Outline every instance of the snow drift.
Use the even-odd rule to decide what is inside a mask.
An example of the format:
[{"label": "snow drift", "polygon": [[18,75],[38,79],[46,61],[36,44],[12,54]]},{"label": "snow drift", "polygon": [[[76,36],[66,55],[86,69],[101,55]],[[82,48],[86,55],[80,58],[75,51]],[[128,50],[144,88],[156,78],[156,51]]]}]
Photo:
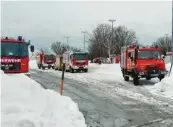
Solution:
[{"label": "snow drift", "polygon": [[[164,78],[161,82],[157,83],[151,88],[151,92],[162,96],[168,97],[173,99],[173,73],[172,71],[169,78],[168,76]],[[171,63],[168,63],[166,66],[166,67],[169,72],[171,65]],[[173,69],[172,70],[173,72]]]},{"label": "snow drift", "polygon": [[1,114],[2,116],[2,121],[1,125],[4,127],[86,127],[84,118],[82,114],[79,110],[77,104],[75,103],[68,97],[61,96],[57,93],[53,91],[43,89],[40,84],[39,84],[22,74],[10,75],[8,75],[4,74],[1,70],[1,79],[2,77],[1,84],[2,92],[1,96],[2,102]]}]

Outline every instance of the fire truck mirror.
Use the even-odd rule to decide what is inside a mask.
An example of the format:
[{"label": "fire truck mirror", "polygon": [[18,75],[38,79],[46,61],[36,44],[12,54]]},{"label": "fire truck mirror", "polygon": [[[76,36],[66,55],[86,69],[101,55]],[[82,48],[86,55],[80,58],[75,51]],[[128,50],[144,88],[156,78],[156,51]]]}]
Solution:
[{"label": "fire truck mirror", "polygon": [[33,52],[34,52],[34,46],[32,44],[30,47],[30,51]]},{"label": "fire truck mirror", "polygon": [[166,56],[166,51],[165,52],[164,50],[163,55]]},{"label": "fire truck mirror", "polygon": [[131,53],[128,53],[128,57],[131,58]]},{"label": "fire truck mirror", "polygon": [[136,59],[138,55],[138,51],[139,50],[135,49],[135,59]]}]

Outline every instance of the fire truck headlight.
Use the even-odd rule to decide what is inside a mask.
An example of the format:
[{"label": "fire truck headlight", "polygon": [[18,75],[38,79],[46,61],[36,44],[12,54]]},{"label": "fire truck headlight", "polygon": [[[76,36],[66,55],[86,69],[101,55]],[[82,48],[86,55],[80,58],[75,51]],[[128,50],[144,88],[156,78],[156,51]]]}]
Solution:
[{"label": "fire truck headlight", "polygon": [[144,75],[146,73],[142,72],[139,72],[139,75]]},{"label": "fire truck headlight", "polygon": [[166,74],[166,71],[162,71],[159,73],[163,74]]}]

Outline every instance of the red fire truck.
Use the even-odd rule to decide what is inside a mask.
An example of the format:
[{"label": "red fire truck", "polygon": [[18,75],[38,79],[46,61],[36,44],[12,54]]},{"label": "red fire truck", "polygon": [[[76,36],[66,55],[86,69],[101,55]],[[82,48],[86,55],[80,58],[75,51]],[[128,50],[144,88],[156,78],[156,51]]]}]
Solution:
[{"label": "red fire truck", "polygon": [[[28,42],[26,42],[23,38],[22,40],[22,36],[19,36],[18,39],[11,38],[7,37],[3,38],[2,36],[1,41],[1,58],[0,56],[1,64],[1,70],[2,70],[6,73],[24,73],[28,76],[30,76],[29,69],[29,57],[28,46],[30,45],[30,41]],[[31,53],[32,52],[34,52],[34,46],[30,46]]]},{"label": "red fire truck", "polygon": [[38,68],[41,69],[41,67],[44,71],[45,68],[51,69],[50,68],[54,69],[55,67],[56,58],[55,57],[53,54],[50,54],[38,53],[36,57],[36,60]]},{"label": "red fire truck", "polygon": [[70,71],[72,74],[74,71],[74,70],[78,71],[78,72],[82,70],[82,71],[87,72],[88,70],[88,53],[84,52],[68,52],[68,51],[64,53],[63,56],[63,60],[65,63],[65,69],[66,71]]},{"label": "red fire truck", "polygon": [[134,44],[130,46],[121,47],[121,60],[120,64],[123,76],[125,81],[129,81],[129,77],[132,77],[134,85],[138,85],[139,83],[139,79],[142,78],[146,78],[146,80],[150,80],[152,78],[158,77],[161,81],[165,76],[166,72],[165,63],[162,57],[161,56],[160,50],[156,44],[155,47],[140,47],[140,48]]}]

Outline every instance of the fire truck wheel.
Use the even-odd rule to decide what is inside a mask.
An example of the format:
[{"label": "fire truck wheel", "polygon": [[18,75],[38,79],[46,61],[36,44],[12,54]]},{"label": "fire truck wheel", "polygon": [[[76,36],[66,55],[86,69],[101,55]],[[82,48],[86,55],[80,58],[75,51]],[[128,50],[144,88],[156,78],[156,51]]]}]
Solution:
[{"label": "fire truck wheel", "polygon": [[74,69],[70,67],[70,72],[73,73],[74,73]]},{"label": "fire truck wheel", "polygon": [[136,75],[135,77],[134,75],[133,80],[134,85],[139,85],[139,79]]},{"label": "fire truck wheel", "polygon": [[43,71],[45,68],[43,65],[42,67]]},{"label": "fire truck wheel", "polygon": [[56,67],[52,66],[52,70],[53,69]]},{"label": "fire truck wheel", "polygon": [[125,81],[129,81],[129,77],[128,76],[124,76],[124,79]]},{"label": "fire truck wheel", "polygon": [[160,76],[159,77],[160,82],[164,77],[164,75],[162,75]]},{"label": "fire truck wheel", "polygon": [[38,63],[38,68],[41,69],[41,65],[39,64]]},{"label": "fire truck wheel", "polygon": [[151,80],[151,77],[146,77],[146,80]]},{"label": "fire truck wheel", "polygon": [[85,69],[84,72],[88,72],[88,69]]},{"label": "fire truck wheel", "polygon": [[48,70],[49,69],[52,67],[48,66]]}]

